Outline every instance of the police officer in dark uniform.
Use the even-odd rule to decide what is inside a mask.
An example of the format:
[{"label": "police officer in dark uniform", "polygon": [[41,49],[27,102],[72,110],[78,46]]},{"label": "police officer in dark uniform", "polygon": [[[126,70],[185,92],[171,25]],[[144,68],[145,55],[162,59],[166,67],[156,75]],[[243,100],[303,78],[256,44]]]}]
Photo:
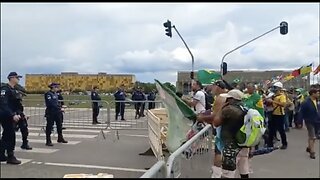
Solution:
[{"label": "police officer in dark uniform", "polygon": [[17,108],[18,109],[17,114],[19,114],[21,118],[20,119],[17,124],[16,130],[16,132],[19,128],[22,136],[22,143],[21,148],[24,149],[28,150],[32,150],[32,148],[33,147],[29,146],[27,138],[28,138],[28,127],[27,118],[23,112],[24,110],[24,108],[22,104],[22,97],[25,96],[26,96],[26,92],[24,88],[18,85],[15,86],[16,89],[17,97],[18,100],[16,105],[15,105]]},{"label": "police officer in dark uniform", "polygon": [[[57,92],[58,100],[60,108],[62,109],[66,108],[65,107],[63,100],[64,99],[62,95],[62,91],[60,88]],[[62,110],[61,112],[61,116],[62,130],[63,130],[67,128],[63,127],[63,122],[64,116],[63,115],[64,111]]]},{"label": "police officer in dark uniform", "polygon": [[98,87],[96,86],[94,86],[92,91],[91,92],[92,108],[93,112],[92,110],[93,121],[92,124],[101,124],[101,123],[97,121],[97,116],[98,118],[100,106],[99,105],[99,101],[101,101],[101,98],[98,93]]},{"label": "police officer in dark uniform", "polygon": [[142,102],[139,102],[145,100],[145,96],[144,96],[143,92],[142,92],[140,87],[139,87],[133,92],[132,96],[132,100],[135,101],[135,103],[134,101],[136,111],[135,118],[135,119],[140,118],[142,113],[141,112],[142,108],[141,108],[143,104]]},{"label": "police officer in dark uniform", "polygon": [[[121,116],[121,120],[125,121],[124,117],[125,103],[126,102],[116,102],[116,106],[115,107],[116,109],[115,120],[119,119],[118,118],[119,112]],[[124,85],[121,85],[121,86],[116,93],[114,93],[115,100],[118,101],[125,101],[126,95],[125,91],[124,90]]]},{"label": "police officer in dark uniform", "polygon": [[50,90],[44,94],[45,102],[47,109],[46,107],[45,116],[47,121],[46,130],[46,145],[49,146],[53,146],[51,139],[51,133],[53,128],[54,122],[56,123],[58,138],[57,142],[60,143],[69,143],[63,138],[62,131],[61,112],[61,108],[59,105],[57,94],[58,89],[59,85],[58,83],[52,83],[48,86]]},{"label": "police officer in dark uniform", "polygon": [[[2,127],[3,127],[2,139],[0,141],[0,160],[3,161],[7,161],[8,164],[21,164],[21,161],[17,160],[14,154],[16,139],[15,129],[18,122],[21,118],[21,117],[18,113],[18,108],[16,105],[20,102],[17,98],[17,92],[15,88],[15,85],[17,85],[19,81],[19,78],[23,77],[14,72],[10,72],[8,76],[9,83],[3,86],[1,86],[0,97],[0,102],[1,116],[0,118]],[[5,151],[7,151],[7,158],[5,155]]]},{"label": "police officer in dark uniform", "polygon": [[[156,93],[154,92],[156,92],[154,88],[148,95],[147,99],[149,100],[147,101],[155,101],[156,97]],[[154,109],[155,107],[155,102],[148,102],[148,109]]]}]

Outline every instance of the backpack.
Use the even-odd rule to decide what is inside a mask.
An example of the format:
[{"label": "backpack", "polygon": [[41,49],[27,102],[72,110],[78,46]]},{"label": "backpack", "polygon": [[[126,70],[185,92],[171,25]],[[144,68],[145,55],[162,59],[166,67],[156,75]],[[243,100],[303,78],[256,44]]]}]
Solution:
[{"label": "backpack", "polygon": [[210,101],[213,101],[209,99],[211,98],[212,99],[212,96],[210,96],[206,93],[208,92],[203,91],[205,95],[205,109],[207,110],[211,110],[212,108],[212,104],[210,104]]},{"label": "backpack", "polygon": [[243,125],[236,134],[236,140],[239,146],[244,147],[253,147],[257,145],[260,141],[266,130],[264,122],[264,118],[261,115],[256,109],[248,108],[240,106],[241,108],[244,112],[245,113],[244,118],[244,123]]}]

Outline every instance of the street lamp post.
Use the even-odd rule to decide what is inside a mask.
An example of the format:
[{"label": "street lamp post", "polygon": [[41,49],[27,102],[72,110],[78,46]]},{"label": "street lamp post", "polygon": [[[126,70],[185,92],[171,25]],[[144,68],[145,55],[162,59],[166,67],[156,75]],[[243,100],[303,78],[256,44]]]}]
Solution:
[{"label": "street lamp post", "polygon": [[256,37],[249,41],[235,48],[228,52],[222,57],[220,69],[221,73],[221,78],[222,78],[224,74],[223,73],[223,65],[225,57],[229,54],[230,54],[238,49],[239,49],[244,46],[258,39],[275,30],[279,28],[280,28],[280,32],[283,36],[284,35],[288,33],[288,23],[284,21],[280,23],[280,25],[266,32],[261,35]]},{"label": "street lamp post", "polygon": [[191,51],[181,35],[180,34],[177,29],[173,24],[171,27],[171,21],[167,20],[168,21],[163,24],[166,29],[165,28],[166,34],[166,35],[170,37],[170,38],[172,37],[172,33],[171,28],[172,28],[176,31],[180,38],[183,42],[188,51],[191,56],[192,62],[192,69],[190,74],[191,82],[191,84],[194,79],[194,57]]}]

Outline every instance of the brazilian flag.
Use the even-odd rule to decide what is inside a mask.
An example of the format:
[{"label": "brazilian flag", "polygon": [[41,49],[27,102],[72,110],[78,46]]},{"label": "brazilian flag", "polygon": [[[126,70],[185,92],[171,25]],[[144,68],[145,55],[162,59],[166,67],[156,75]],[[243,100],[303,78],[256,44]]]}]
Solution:
[{"label": "brazilian flag", "polygon": [[197,79],[204,85],[212,84],[214,82],[219,79],[221,79],[221,74],[218,72],[207,70],[199,70],[197,74]]},{"label": "brazilian flag", "polygon": [[245,99],[244,98],[244,103],[246,107],[250,108],[255,109],[260,113],[263,118],[264,116],[264,110],[262,98],[259,94],[255,92],[251,95],[247,95]]}]

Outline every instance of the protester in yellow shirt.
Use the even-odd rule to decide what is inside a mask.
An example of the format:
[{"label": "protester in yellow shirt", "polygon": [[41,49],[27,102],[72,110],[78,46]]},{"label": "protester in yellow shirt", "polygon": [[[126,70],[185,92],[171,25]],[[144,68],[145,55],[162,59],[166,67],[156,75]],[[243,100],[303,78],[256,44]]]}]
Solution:
[{"label": "protester in yellow shirt", "polygon": [[287,103],[286,98],[282,91],[284,85],[280,82],[275,82],[277,83],[274,83],[272,88],[275,94],[272,99],[268,99],[269,102],[272,103],[273,109],[272,116],[268,123],[269,127],[269,133],[268,147],[273,147],[273,139],[275,136],[277,131],[280,133],[282,145],[280,149],[287,149],[287,145],[288,145],[285,131],[284,127],[285,119],[285,107]]}]

